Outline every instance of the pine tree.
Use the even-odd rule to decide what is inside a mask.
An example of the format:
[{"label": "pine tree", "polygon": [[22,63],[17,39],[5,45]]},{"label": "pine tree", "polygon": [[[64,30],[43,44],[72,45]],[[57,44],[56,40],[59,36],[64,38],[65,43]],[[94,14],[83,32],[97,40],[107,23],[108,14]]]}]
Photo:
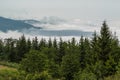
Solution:
[{"label": "pine tree", "polygon": [[26,43],[27,48],[27,52],[29,52],[32,46],[31,40],[29,38]]},{"label": "pine tree", "polygon": [[107,26],[106,21],[104,21],[102,27],[101,26],[100,36],[98,38],[98,47],[97,51],[98,49],[98,54],[97,54],[99,57],[98,56],[99,62],[100,60],[103,66],[102,70],[101,68],[102,72],[101,76],[102,78],[106,76],[113,75],[110,73],[112,72],[110,71],[115,72],[114,68],[115,70],[114,58],[111,57],[111,53],[113,52],[112,49],[113,48],[115,47],[111,45],[113,45],[113,39],[114,41],[112,34],[109,29],[108,24]]},{"label": "pine tree", "polygon": [[35,37],[32,42],[32,49],[34,50],[38,50],[39,49],[38,46],[38,41],[37,37]]},{"label": "pine tree", "polygon": [[54,48],[58,49],[58,46],[56,38],[54,38],[53,45]]},{"label": "pine tree", "polygon": [[99,59],[99,53],[100,51],[98,43],[98,37],[96,32],[94,32],[93,37],[91,41],[91,52],[92,50],[91,54],[92,60],[92,64],[95,64]]},{"label": "pine tree", "polygon": [[100,50],[99,59],[103,61],[104,63],[109,57],[109,55],[111,51],[111,42],[112,36],[110,30],[109,32],[109,27],[107,26],[106,21],[104,21],[102,27],[101,28],[99,40],[99,44]]},{"label": "pine tree", "polygon": [[5,44],[4,49],[4,58],[5,60],[9,60],[10,50],[10,46],[12,39],[10,38],[6,39],[4,41]]},{"label": "pine tree", "polygon": [[40,41],[40,43],[38,45],[40,51],[42,51],[43,48],[46,47],[46,40],[42,38]]},{"label": "pine tree", "polygon": [[9,61],[14,62],[16,62],[16,52],[15,48],[16,40],[14,39],[13,38],[10,44],[10,48],[9,57]]},{"label": "pine tree", "polygon": [[3,44],[4,44],[1,38],[0,40],[0,60],[2,60],[3,52],[3,48],[4,48]]},{"label": "pine tree", "polygon": [[79,70],[79,60],[78,56],[72,54],[69,54],[65,55],[62,59],[61,68],[63,77],[65,77],[65,80],[73,80],[74,76]]},{"label": "pine tree", "polygon": [[26,52],[27,54],[27,50],[26,39],[24,35],[22,36],[21,36],[17,42],[16,46],[17,58],[17,62],[21,61],[25,54]]},{"label": "pine tree", "polygon": [[84,69],[86,67],[85,63],[86,65],[85,58],[86,53],[85,49],[83,36],[82,35],[79,43],[79,49],[80,53],[79,51],[79,57],[80,65],[81,69]]},{"label": "pine tree", "polygon": [[85,62],[86,64],[84,65],[91,65],[92,58],[91,55],[92,51],[91,53],[91,47],[90,42],[88,38],[85,38],[84,42],[85,52]]},{"label": "pine tree", "polygon": [[52,43],[51,38],[49,38],[48,43],[48,48],[51,48],[52,47]]},{"label": "pine tree", "polygon": [[60,37],[59,47],[58,52],[56,55],[56,60],[58,64],[61,64],[62,60],[62,58],[65,54],[66,52],[65,51],[67,43],[66,45],[65,41],[64,43]]}]

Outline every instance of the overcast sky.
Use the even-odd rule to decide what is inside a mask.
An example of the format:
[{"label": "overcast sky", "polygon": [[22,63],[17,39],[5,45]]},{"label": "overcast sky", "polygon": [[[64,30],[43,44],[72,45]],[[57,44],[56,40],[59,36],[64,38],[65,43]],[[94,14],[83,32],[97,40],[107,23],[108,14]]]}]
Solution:
[{"label": "overcast sky", "polygon": [[2,16],[14,18],[41,18],[45,16],[55,16],[67,19],[77,19],[75,18],[93,20],[100,19],[105,20],[103,19],[114,20],[120,20],[120,0],[0,0],[0,16]]}]

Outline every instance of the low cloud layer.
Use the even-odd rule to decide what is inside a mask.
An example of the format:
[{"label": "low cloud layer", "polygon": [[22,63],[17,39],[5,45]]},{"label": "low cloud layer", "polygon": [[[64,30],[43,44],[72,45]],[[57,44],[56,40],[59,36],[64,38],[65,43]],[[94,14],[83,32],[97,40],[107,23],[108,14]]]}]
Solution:
[{"label": "low cloud layer", "polygon": [[[17,38],[17,39],[24,34],[27,38],[31,38],[31,39],[35,37],[36,35],[39,39],[44,38],[49,39],[51,37],[52,39],[57,38],[59,40],[60,36],[61,37],[65,40],[68,40],[72,38],[73,37],[75,37],[78,41],[80,37],[83,36],[90,38],[91,38],[94,31],[95,31],[99,34],[101,26],[102,26],[102,21],[85,21],[78,19],[68,20],[64,20],[57,18],[46,18],[42,19],[38,21],[31,21],[25,22],[33,25],[36,27],[40,27],[41,28],[36,28],[24,29],[21,31],[17,30],[15,31],[9,30],[6,32],[4,32],[0,31],[0,38],[8,38],[12,37],[13,38]],[[113,33],[116,32],[116,37],[117,35],[120,40],[120,30],[119,25],[120,27],[120,21],[109,21],[107,22],[109,27],[110,27],[110,29]]]}]

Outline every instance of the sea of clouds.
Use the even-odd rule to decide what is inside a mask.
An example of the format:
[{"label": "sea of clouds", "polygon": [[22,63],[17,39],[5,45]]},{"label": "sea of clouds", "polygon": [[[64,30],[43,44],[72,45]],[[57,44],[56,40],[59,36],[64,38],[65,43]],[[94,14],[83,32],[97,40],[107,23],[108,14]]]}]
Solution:
[{"label": "sea of clouds", "polygon": [[[27,23],[34,25],[35,27],[39,27],[43,29],[37,29],[33,28],[29,29],[23,29],[21,32],[17,30],[16,31],[12,31],[10,30],[6,32],[4,32],[0,31],[0,38],[10,38],[10,37],[18,39],[20,36],[24,34],[27,37],[25,38],[29,38],[31,39],[35,37],[36,35],[38,38],[39,39],[44,38],[48,40],[50,38],[54,39],[55,37],[58,41],[60,37],[64,39],[62,40],[69,40],[74,37],[77,39],[75,40],[79,40],[81,36],[86,36],[84,37],[92,38],[93,31],[94,33],[95,31],[99,34],[101,26],[102,26],[103,21],[101,20],[91,21],[90,19],[89,21],[87,20],[76,19],[70,20],[65,20],[53,17],[46,18],[46,17],[44,18],[39,20],[39,22],[32,23],[26,22]],[[115,21],[109,20],[108,19],[107,23],[110,28],[110,29],[114,35],[115,32],[116,34],[116,35],[120,40],[120,21],[116,20]]]}]

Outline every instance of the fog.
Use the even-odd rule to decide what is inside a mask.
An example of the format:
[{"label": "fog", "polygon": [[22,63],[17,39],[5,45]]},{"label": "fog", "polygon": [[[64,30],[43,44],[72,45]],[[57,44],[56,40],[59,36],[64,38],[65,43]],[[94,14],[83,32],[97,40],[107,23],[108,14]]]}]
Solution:
[{"label": "fog", "polygon": [[[81,36],[83,36],[91,39],[92,37],[93,32],[95,32],[95,30],[98,34],[99,36],[100,29],[102,25],[103,21],[98,21],[100,20],[94,21],[84,21],[80,19],[66,20],[65,19],[53,18],[52,19],[48,18],[44,19],[44,18],[42,19],[38,19],[40,20],[35,23],[33,23],[25,22],[33,25],[36,27],[40,27],[40,29],[38,28],[23,29],[22,31],[17,30],[15,31],[8,30],[7,32],[2,32],[1,30],[0,34],[0,38],[10,38],[10,37],[18,39],[18,38],[24,34],[27,37],[25,38],[29,38],[31,39],[35,37],[35,36],[39,38],[38,39],[44,38],[48,40],[50,38],[54,39],[55,37],[58,41],[60,37],[64,39],[65,40],[69,40],[74,37],[78,40],[79,40]],[[114,35],[114,32],[119,39],[120,39],[120,30],[119,25],[120,27],[120,21],[116,21],[108,20],[107,23],[110,28],[110,29]]]}]

